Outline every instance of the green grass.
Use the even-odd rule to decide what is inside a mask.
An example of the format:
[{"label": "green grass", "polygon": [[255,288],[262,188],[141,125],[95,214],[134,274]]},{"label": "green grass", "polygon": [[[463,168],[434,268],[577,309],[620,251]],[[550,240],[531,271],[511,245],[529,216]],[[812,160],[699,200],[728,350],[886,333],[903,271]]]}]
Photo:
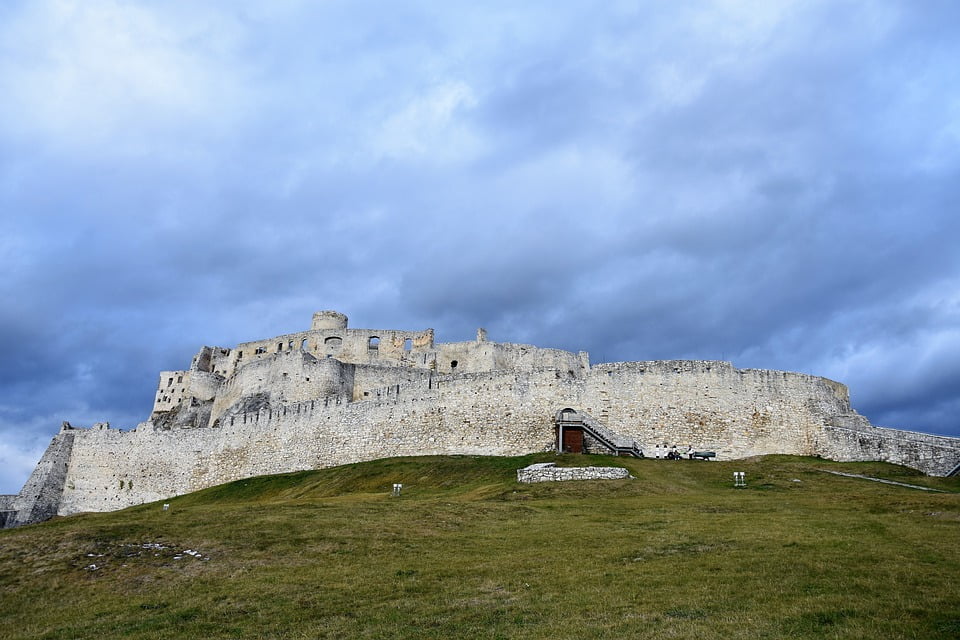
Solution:
[{"label": "green grass", "polygon": [[[675,462],[541,454],[516,458],[452,457],[391,459],[325,470],[243,480],[174,499],[167,513],[157,503],[106,514],[87,514],[0,533],[0,637],[7,638],[800,638],[953,638],[960,636],[960,480],[930,478],[882,463],[843,464],[780,455],[733,462]],[[546,459],[565,465],[596,464],[628,466],[636,480],[518,485],[516,468]],[[939,488],[948,493],[931,493],[826,474],[826,468]],[[747,488],[732,488],[734,470],[747,472]],[[388,497],[393,482],[404,483],[402,498]]]}]

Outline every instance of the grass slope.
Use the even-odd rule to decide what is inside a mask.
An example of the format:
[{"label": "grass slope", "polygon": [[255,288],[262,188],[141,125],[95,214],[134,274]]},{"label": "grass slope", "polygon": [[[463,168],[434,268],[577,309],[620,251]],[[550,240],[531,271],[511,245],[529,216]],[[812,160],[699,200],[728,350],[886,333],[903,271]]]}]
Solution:
[{"label": "grass slope", "polygon": [[[930,478],[880,463],[845,464],[780,455],[734,462],[675,462],[541,454],[516,458],[451,457],[391,459],[324,470],[242,480],[171,500],[167,513],[157,503],[111,513],[82,515],[0,533],[0,636],[7,638],[753,638],[957,638],[960,631],[960,481]],[[629,467],[636,480],[518,485],[514,470],[533,461],[558,460],[561,465],[612,464]],[[925,485],[948,492],[931,493],[826,474],[824,468]],[[746,471],[748,488],[732,489],[734,471]],[[402,498],[388,497],[393,482],[405,484]]]}]

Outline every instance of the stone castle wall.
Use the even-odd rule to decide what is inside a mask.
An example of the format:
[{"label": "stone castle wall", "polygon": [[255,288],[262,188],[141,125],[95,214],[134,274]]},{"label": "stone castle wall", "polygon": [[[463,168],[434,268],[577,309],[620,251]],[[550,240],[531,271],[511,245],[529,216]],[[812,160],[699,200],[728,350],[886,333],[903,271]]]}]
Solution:
[{"label": "stone castle wall", "polygon": [[851,410],[846,386],[823,378],[789,372],[737,369],[725,361],[652,361],[590,365],[587,354],[487,341],[482,329],[476,341],[433,345],[433,331],[346,330],[346,316],[324,311],[315,316],[311,331],[242,344],[235,348],[203,347],[186,371],[161,372],[154,415],[131,432],[101,426],[62,430],[13,504],[17,524],[84,511],[106,511],[160,499],[251,476],[320,468],[393,456],[457,454],[512,455],[556,449],[554,417],[564,407],[586,412],[605,428],[632,439],[648,452],[663,445],[715,450],[721,459],[776,453],[820,455],[840,460],[888,460],[945,476],[960,463],[960,440],[877,428]]},{"label": "stone castle wall", "polygon": [[743,457],[774,452],[814,456],[816,435],[828,417],[852,414],[845,386],[823,378],[801,374],[777,371],[736,369],[730,363],[713,361],[654,361],[604,364],[594,367],[587,381],[580,407],[613,430],[633,438],[648,448],[663,444],[716,450],[723,458]]},{"label": "stone castle wall", "polygon": [[8,516],[6,526],[17,526],[45,520],[57,514],[60,507],[65,484],[65,479],[69,471],[77,432],[66,427],[66,423],[60,433],[54,437],[38,464],[22,489],[12,502],[13,516]]},{"label": "stone castle wall", "polygon": [[318,360],[306,352],[292,351],[270,359],[251,362],[224,383],[213,402],[211,423],[220,419],[234,407],[244,408],[241,399],[254,398],[261,404],[273,406],[331,397],[351,397],[354,378],[354,366],[332,358]]},{"label": "stone castle wall", "polygon": [[15,502],[18,496],[16,495],[0,495],[0,529],[16,526],[17,511],[15,509]]},{"label": "stone castle wall", "polygon": [[930,475],[943,476],[951,475],[960,471],[960,439],[942,436],[871,426],[850,427],[830,425],[823,427],[816,449],[816,454],[839,461],[884,461],[916,468]]},{"label": "stone castle wall", "polygon": [[[514,455],[552,447],[552,415],[540,394],[529,394],[530,387],[544,386],[531,379],[518,384],[515,375],[473,374],[467,378],[447,379],[440,377],[420,383],[387,387],[374,392],[370,399],[358,403],[336,396],[224,417],[217,428],[160,430],[145,422],[129,433],[111,429],[80,430],[61,502],[60,515],[78,512],[111,510],[176,495],[244,477],[331,466],[392,456],[453,454]],[[489,393],[477,393],[478,383]]]},{"label": "stone castle wall", "polygon": [[725,363],[669,363],[598,365],[585,377],[570,376],[569,370],[549,369],[526,373],[494,372],[429,377],[376,389],[364,401],[352,402],[341,396],[330,396],[221,417],[217,428],[162,431],[146,422],[134,431],[78,430],[59,513],[108,510],[165,498],[244,477],[324,467],[394,456],[447,454],[510,455],[553,449],[555,441],[553,417],[561,407],[586,407],[600,413],[606,406],[605,425],[636,440],[649,451],[662,442],[717,450],[722,459],[772,453],[816,454],[817,447],[830,442],[835,456],[853,455],[842,443],[831,438],[822,411],[849,411],[842,385],[803,374],[737,370]]},{"label": "stone castle wall", "polygon": [[195,359],[194,366],[202,370],[213,372],[228,378],[241,368],[255,361],[268,358],[273,355],[294,352],[305,352],[319,359],[330,357],[346,362],[357,364],[390,364],[396,366],[411,366],[423,360],[423,365],[429,364],[423,357],[425,353],[431,354],[434,346],[432,329],[421,331],[403,331],[380,329],[320,328],[239,344],[235,349],[225,349],[218,347],[208,347],[212,353],[208,363],[205,359]]}]

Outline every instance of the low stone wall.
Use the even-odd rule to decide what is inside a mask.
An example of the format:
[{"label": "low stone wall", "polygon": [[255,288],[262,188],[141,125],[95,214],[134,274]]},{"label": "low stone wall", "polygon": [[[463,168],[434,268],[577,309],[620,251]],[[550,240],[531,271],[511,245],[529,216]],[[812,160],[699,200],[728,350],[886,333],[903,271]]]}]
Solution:
[{"label": "low stone wall", "polygon": [[862,423],[832,425],[823,427],[823,435],[818,443],[818,453],[828,458],[839,461],[863,461],[878,460],[915,468],[931,476],[948,476],[960,467],[960,439],[956,438],[873,426],[863,419]]},{"label": "low stone wall", "polygon": [[615,467],[584,467],[564,468],[556,467],[554,463],[537,463],[522,469],[517,469],[517,481],[523,483],[528,483],[579,480],[609,480],[626,479],[631,477],[627,469]]},{"label": "low stone wall", "polygon": [[15,495],[0,495],[0,529],[7,527],[8,520],[11,524],[15,518],[16,512],[14,509],[14,502],[17,496]]}]

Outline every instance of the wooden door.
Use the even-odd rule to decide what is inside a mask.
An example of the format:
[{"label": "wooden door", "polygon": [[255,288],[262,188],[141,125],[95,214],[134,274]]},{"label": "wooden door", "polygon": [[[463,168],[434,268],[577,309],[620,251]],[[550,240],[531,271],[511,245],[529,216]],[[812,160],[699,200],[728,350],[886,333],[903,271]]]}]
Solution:
[{"label": "wooden door", "polygon": [[583,453],[583,433],[581,429],[567,428],[563,432],[563,451],[571,453]]}]

